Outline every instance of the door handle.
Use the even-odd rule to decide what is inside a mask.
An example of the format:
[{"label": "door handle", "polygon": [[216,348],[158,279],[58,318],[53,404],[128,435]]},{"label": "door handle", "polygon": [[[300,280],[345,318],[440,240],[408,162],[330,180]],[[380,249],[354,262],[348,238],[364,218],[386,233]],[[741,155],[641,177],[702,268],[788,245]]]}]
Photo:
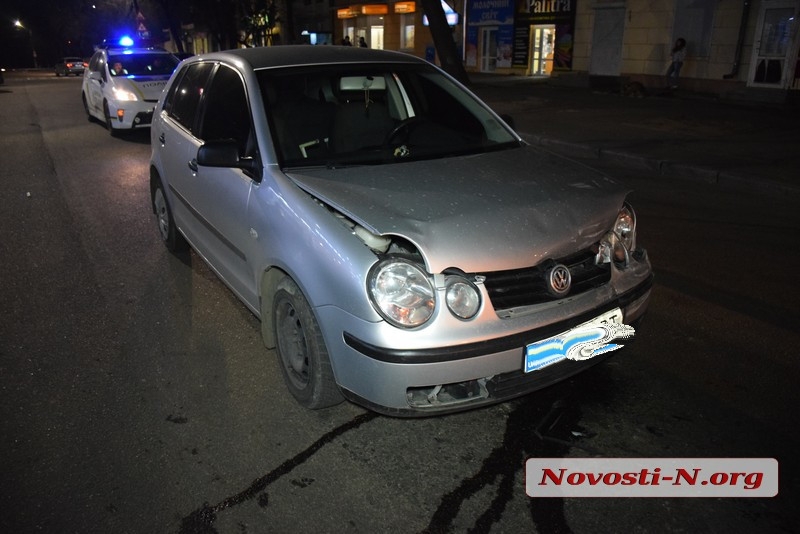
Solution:
[{"label": "door handle", "polygon": [[159,141],[163,146],[165,143],[165,137],[164,133],[161,133],[158,139],[159,139]]},{"label": "door handle", "polygon": [[188,166],[193,172],[197,172],[198,171],[198,167],[197,160],[195,159],[193,159],[188,162]]}]

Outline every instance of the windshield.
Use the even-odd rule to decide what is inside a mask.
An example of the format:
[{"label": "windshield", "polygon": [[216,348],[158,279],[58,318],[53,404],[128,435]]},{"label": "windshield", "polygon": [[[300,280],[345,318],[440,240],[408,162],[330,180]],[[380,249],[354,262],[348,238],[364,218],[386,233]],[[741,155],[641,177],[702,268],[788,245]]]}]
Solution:
[{"label": "windshield", "polygon": [[372,64],[368,65],[343,65],[261,70],[258,75],[277,151],[284,167],[302,167],[323,165],[332,167],[355,164],[397,163],[402,160],[416,160],[485,152],[519,145],[516,135],[500,122],[488,108],[432,67],[425,65]]},{"label": "windshield", "polygon": [[129,53],[131,54],[114,55],[110,56],[108,61],[109,71],[112,76],[170,76],[179,62],[177,58],[171,54],[165,53],[149,53],[143,54]]}]

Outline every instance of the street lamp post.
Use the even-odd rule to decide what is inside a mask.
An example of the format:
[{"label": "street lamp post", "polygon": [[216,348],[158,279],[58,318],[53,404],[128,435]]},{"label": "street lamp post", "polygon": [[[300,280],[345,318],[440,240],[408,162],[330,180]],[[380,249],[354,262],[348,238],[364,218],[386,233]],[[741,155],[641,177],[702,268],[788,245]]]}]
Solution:
[{"label": "street lamp post", "polygon": [[34,68],[38,68],[37,54],[35,48],[34,40],[33,35],[31,30],[23,25],[20,20],[15,20],[13,25],[17,28],[27,31],[31,45]]}]

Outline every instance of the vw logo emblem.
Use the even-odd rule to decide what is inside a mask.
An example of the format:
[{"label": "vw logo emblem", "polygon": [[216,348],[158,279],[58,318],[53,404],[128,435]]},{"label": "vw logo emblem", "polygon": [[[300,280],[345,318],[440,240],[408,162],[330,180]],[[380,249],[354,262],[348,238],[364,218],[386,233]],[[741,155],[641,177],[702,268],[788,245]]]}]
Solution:
[{"label": "vw logo emblem", "polygon": [[553,295],[557,297],[561,297],[565,295],[569,292],[571,285],[571,275],[569,269],[562,264],[557,264],[549,271],[548,278],[548,291]]}]

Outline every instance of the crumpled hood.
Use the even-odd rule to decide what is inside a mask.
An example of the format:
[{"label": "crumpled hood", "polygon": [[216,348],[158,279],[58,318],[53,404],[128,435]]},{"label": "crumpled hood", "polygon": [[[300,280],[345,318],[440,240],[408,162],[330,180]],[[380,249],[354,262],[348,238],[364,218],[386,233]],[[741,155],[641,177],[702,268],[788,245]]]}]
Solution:
[{"label": "crumpled hood", "polygon": [[150,101],[157,101],[169,78],[162,76],[138,76],[134,78],[123,78],[121,77],[114,79],[114,86],[131,91],[138,96],[141,100]]},{"label": "crumpled hood", "polygon": [[608,178],[582,165],[533,147],[527,147],[472,156],[384,165],[352,167],[339,169],[316,169],[287,174],[301,188],[376,234],[402,236],[416,245],[426,260],[430,272],[438,273],[450,266],[469,272],[484,272],[533,266],[547,258],[559,258],[594,244],[612,225],[627,193]]}]

